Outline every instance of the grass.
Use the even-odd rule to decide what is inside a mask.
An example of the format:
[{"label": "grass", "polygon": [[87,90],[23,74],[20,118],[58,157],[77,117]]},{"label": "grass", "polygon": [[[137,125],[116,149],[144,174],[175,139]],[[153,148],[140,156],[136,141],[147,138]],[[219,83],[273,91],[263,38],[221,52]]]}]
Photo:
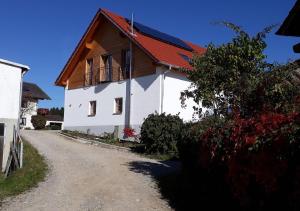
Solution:
[{"label": "grass", "polygon": [[176,155],[172,154],[147,154],[145,151],[145,146],[144,144],[130,141],[120,141],[114,138],[112,134],[108,133],[107,133],[102,136],[97,136],[90,134],[83,133],[78,131],[74,131],[64,130],[60,131],[65,135],[75,138],[82,138],[90,140],[97,141],[102,143],[109,144],[116,146],[128,148],[134,153],[138,154],[144,157],[157,160],[161,160],[162,161],[178,159]]},{"label": "grass", "polygon": [[41,156],[35,148],[26,141],[24,141],[24,164],[22,169],[19,169],[11,174],[8,178],[4,179],[4,175],[0,173],[0,204],[3,199],[7,197],[17,195],[31,188],[36,186],[39,182],[43,181],[46,176],[48,171],[48,167],[43,156]]},{"label": "grass", "polygon": [[136,143],[138,142],[126,141],[120,141],[114,138],[113,135],[114,134],[107,133],[102,136],[97,136],[90,134],[83,133],[78,131],[75,131],[63,130],[62,133],[68,136],[70,136],[74,138],[81,138],[88,139],[93,141],[97,141],[103,143],[109,144],[122,147],[130,148],[139,146],[142,144]]}]

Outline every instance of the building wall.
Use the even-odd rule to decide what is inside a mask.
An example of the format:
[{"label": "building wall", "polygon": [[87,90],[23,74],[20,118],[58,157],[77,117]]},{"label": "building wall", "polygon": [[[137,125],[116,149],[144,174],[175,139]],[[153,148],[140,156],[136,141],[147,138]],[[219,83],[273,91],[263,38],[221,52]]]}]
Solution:
[{"label": "building wall", "polygon": [[20,104],[20,99],[22,72],[20,68],[15,67],[7,65],[0,63],[0,94],[1,98],[0,103],[0,123],[5,123],[5,133],[3,147],[3,152],[0,152],[0,157],[2,153],[2,164],[0,164],[0,169],[4,170],[7,160],[9,153],[10,147],[10,143],[13,139],[13,130],[14,126],[17,127],[18,123],[19,112]]},{"label": "building wall", "polygon": [[[65,88],[65,101],[64,124],[64,129],[71,130],[77,130],[83,132],[87,132],[98,135],[107,132],[113,132],[116,126],[118,126],[119,137],[122,137],[123,133],[123,129],[129,117],[129,113],[131,113],[130,118],[132,127],[139,131],[139,128],[145,118],[150,114],[156,111],[159,112],[160,104],[160,73],[158,73],[146,76],[139,77],[132,79],[132,92],[131,111],[128,112],[129,80],[125,80],[117,82],[106,83],[88,87],[73,89],[69,90]],[[114,98],[123,97],[123,112],[119,115],[114,115]],[[88,116],[89,108],[89,101],[96,101],[97,103],[96,116]]]},{"label": "building wall", "polygon": [[27,101],[28,105],[27,103],[27,111],[25,112],[23,112],[23,114],[22,118],[26,118],[26,124],[21,126],[23,127],[21,128],[27,128],[34,129],[34,128],[31,122],[31,118],[33,115],[37,115],[38,103],[38,101],[37,100],[33,100],[31,101]]},{"label": "building wall", "polygon": [[0,103],[0,118],[14,119],[18,119],[20,102],[20,92],[21,80],[22,74],[21,76],[21,71],[19,68],[7,65],[0,63],[0,94],[1,98]]},{"label": "building wall", "polygon": [[162,111],[168,114],[170,114],[175,115],[179,113],[180,118],[181,118],[185,121],[191,121],[199,119],[195,115],[193,118],[194,111],[193,106],[197,106],[197,104],[191,99],[186,100],[186,107],[184,108],[182,107],[180,98],[181,92],[187,89],[191,84],[191,82],[182,74],[177,73],[168,71],[164,75],[164,83],[162,86],[164,91],[163,92],[163,107]]}]

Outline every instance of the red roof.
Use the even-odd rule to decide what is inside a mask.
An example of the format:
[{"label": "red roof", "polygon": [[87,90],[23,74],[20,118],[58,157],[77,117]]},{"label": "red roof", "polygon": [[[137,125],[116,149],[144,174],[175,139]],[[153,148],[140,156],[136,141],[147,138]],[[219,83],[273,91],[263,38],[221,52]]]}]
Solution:
[{"label": "red roof", "polygon": [[192,68],[189,64],[180,54],[186,55],[190,58],[195,54],[202,54],[205,52],[205,48],[189,42],[183,41],[195,51],[193,52],[189,51],[179,47],[164,42],[145,35],[135,31],[136,36],[132,36],[130,32],[130,26],[124,17],[122,17],[107,10],[103,9],[100,11],[109,18],[120,28],[129,36],[135,41],[145,50],[153,57],[158,61],[156,62],[166,63],[174,66],[186,68]]}]

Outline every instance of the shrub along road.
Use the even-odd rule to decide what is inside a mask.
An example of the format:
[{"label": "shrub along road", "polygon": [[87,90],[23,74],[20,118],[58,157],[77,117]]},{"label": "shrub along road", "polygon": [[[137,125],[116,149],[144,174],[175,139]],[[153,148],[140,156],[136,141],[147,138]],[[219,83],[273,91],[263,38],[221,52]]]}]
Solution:
[{"label": "shrub along road", "polygon": [[45,156],[49,163],[50,167],[50,173],[46,181],[41,183],[38,187],[24,194],[9,199],[4,202],[3,210],[170,210],[168,203],[162,198],[157,188],[153,178],[158,175],[164,174],[174,170],[173,163],[163,163],[149,159],[140,157],[134,154],[120,151],[76,143],[60,136],[56,132],[50,131],[23,131],[22,135]]}]

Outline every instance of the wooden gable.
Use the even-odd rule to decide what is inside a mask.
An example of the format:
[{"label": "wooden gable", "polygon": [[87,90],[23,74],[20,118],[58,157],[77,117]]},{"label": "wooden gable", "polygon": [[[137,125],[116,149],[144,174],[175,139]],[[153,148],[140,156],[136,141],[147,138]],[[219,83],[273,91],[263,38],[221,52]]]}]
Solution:
[{"label": "wooden gable", "polygon": [[[101,82],[104,77],[104,64],[102,60],[104,55],[112,55],[112,81],[124,80],[124,76],[122,68],[122,51],[129,48],[130,39],[123,34],[119,29],[103,16],[100,16],[96,23],[96,27],[91,29],[90,30],[84,40],[85,46],[79,46],[77,51],[69,63],[68,68],[71,74],[67,76],[68,77],[63,80],[68,81],[68,88],[71,89],[79,88],[85,86],[86,79],[87,59],[93,59],[93,67],[92,84],[89,85],[95,85]],[[147,55],[137,46],[133,43],[133,77],[137,77],[155,73],[155,66],[152,59]]]}]

